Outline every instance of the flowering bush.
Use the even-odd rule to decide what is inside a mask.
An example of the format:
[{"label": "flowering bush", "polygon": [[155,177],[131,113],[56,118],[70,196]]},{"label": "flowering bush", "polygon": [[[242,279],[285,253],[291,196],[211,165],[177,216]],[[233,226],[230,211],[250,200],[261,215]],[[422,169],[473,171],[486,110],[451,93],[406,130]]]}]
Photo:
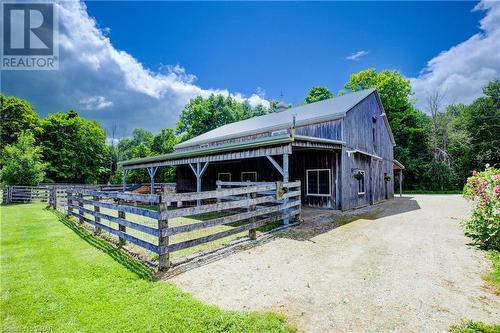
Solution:
[{"label": "flowering bush", "polygon": [[488,249],[500,250],[500,169],[488,168],[483,172],[473,172],[472,176],[468,178],[464,190],[464,196],[473,201],[472,217],[464,223],[466,234],[476,240],[484,247]]}]

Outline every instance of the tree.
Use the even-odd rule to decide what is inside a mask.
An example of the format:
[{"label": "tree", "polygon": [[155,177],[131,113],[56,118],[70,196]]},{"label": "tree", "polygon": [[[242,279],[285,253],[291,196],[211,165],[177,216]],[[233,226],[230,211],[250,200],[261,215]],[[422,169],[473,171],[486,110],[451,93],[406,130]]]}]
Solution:
[{"label": "tree", "polygon": [[[131,138],[122,138],[118,144],[118,149],[120,160],[126,160],[146,157],[154,155],[152,149],[155,137],[153,133],[147,130],[137,128],[133,130],[133,134]],[[127,181],[135,183],[142,183],[149,182],[149,176],[146,170],[142,169],[132,170],[128,173]],[[117,177],[113,177],[114,181]]]},{"label": "tree", "polygon": [[166,129],[162,129],[161,133],[155,135],[152,141],[151,150],[154,154],[165,154],[170,153],[174,151],[174,147],[178,140],[173,129],[168,128]]},{"label": "tree", "polygon": [[5,146],[2,155],[2,163],[3,165],[0,171],[0,178],[2,183],[6,185],[19,185],[34,186],[39,184],[44,178],[44,171],[46,164],[41,161],[41,153],[40,148],[35,145],[35,140],[33,134],[28,132],[22,132],[18,135],[18,139],[15,143]]},{"label": "tree", "polygon": [[[165,154],[170,153],[174,151],[174,147],[178,140],[173,129],[162,129],[161,133],[155,135],[151,148],[153,154]],[[171,166],[160,168],[157,173],[156,179],[161,182],[171,182],[175,181],[175,176],[176,168]]]},{"label": "tree", "polygon": [[40,120],[38,114],[34,111],[32,106],[26,101],[16,97],[0,95],[0,101],[1,105],[0,112],[0,141],[1,147],[16,142],[19,135],[23,132],[31,132],[36,137],[40,131]]},{"label": "tree", "polygon": [[333,94],[332,93],[328,88],[319,86],[315,86],[310,89],[305,98],[305,103],[307,104],[316,102],[321,101],[327,99],[333,98]]},{"label": "tree", "polygon": [[484,169],[485,165],[489,164],[493,167],[500,167],[500,104],[498,98],[500,94],[500,80],[495,80],[486,85],[483,90],[484,96],[477,98],[467,109],[464,115],[464,125],[470,137],[470,147],[474,154],[474,160],[475,164],[478,169]]},{"label": "tree", "polygon": [[346,84],[344,88],[354,91],[372,88],[377,88],[378,93],[386,113],[395,139],[396,145],[394,152],[395,158],[406,166],[405,188],[416,188],[421,185],[427,171],[430,160],[430,151],[428,148],[428,133],[429,117],[414,108],[412,104],[412,97],[413,93],[409,80],[407,80],[396,70],[391,71],[387,70],[379,72],[372,68],[351,75],[349,80]]},{"label": "tree", "polygon": [[109,147],[105,144],[106,136],[104,131],[97,122],[84,119],[80,117],[76,111],[71,111],[64,113],[55,113],[42,120],[42,126],[41,145],[44,160],[48,162],[47,176],[48,180],[58,182],[85,183],[93,183],[107,181],[109,174],[108,164],[109,158]]},{"label": "tree", "polygon": [[247,102],[239,102],[230,96],[215,95],[211,94],[207,99],[199,96],[191,100],[184,108],[177,123],[176,128],[177,134],[181,135],[181,141],[183,141],[202,134],[211,130],[229,123],[250,118],[254,116],[261,115],[271,112],[270,110],[262,106],[253,107]]}]

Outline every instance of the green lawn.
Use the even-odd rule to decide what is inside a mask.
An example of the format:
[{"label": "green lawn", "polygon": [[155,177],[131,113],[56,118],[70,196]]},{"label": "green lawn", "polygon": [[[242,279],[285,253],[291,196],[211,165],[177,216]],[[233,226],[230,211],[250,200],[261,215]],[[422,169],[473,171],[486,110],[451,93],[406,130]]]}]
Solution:
[{"label": "green lawn", "polygon": [[459,324],[452,327],[450,331],[452,333],[500,333],[500,325],[495,324],[493,325],[488,325],[481,322],[478,322],[470,320],[468,321],[464,321]]},{"label": "green lawn", "polygon": [[0,206],[1,266],[1,326],[3,332],[183,332],[281,332],[294,331],[284,317],[271,313],[240,313],[222,310],[217,307],[203,304],[171,284],[161,281],[154,281],[148,268],[108,243],[93,236],[87,231],[77,226],[72,219],[59,220],[53,212],[45,209],[43,203]]}]

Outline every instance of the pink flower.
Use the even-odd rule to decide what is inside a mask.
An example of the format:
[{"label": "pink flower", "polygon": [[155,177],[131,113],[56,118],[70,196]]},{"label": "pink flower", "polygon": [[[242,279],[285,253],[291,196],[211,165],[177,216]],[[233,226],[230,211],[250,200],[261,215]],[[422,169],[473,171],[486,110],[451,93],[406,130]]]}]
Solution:
[{"label": "pink flower", "polygon": [[500,185],[497,185],[494,190],[495,193],[498,197],[500,194]]},{"label": "pink flower", "polygon": [[473,176],[476,176],[477,175],[477,171],[475,170],[473,170],[472,173]]},{"label": "pink flower", "polygon": [[500,174],[496,174],[498,175],[493,175],[492,178],[493,181],[499,180],[500,178]]}]

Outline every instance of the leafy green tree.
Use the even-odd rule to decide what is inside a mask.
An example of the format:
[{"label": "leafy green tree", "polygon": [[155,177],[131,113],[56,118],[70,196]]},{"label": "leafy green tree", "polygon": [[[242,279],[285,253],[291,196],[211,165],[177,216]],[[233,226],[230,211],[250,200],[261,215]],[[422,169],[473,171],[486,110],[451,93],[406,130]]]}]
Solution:
[{"label": "leafy green tree", "polygon": [[40,120],[38,114],[34,111],[32,106],[26,101],[16,97],[0,95],[0,105],[1,103],[0,112],[0,143],[2,147],[9,144],[14,143],[22,132],[31,132],[36,137],[40,132]]},{"label": "leafy green tree", "polygon": [[500,80],[495,80],[486,85],[483,90],[484,96],[478,98],[469,106],[464,119],[466,129],[470,138],[470,147],[474,154],[474,160],[475,164],[478,169],[484,169],[485,165],[489,164],[493,167],[500,167],[500,104],[499,100],[500,90]]},{"label": "leafy green tree", "polygon": [[126,160],[136,158],[140,158],[150,156],[152,155],[151,147],[153,143],[154,137],[153,133],[147,130],[141,129],[134,129],[133,134],[131,138],[123,138],[118,144],[118,148],[119,152],[120,160]]},{"label": "leafy green tree", "polygon": [[328,88],[319,86],[315,86],[310,89],[305,98],[305,103],[307,104],[316,102],[321,101],[327,99],[333,98],[333,94],[332,93]]},{"label": "leafy green tree", "polygon": [[[174,147],[178,140],[173,129],[162,129],[161,133],[155,135],[151,148],[154,155],[161,154],[165,154],[170,153],[174,151]],[[158,182],[175,182],[175,175],[176,167],[162,167],[158,170],[156,178]]]},{"label": "leafy green tree", "polygon": [[184,108],[177,123],[176,131],[181,137],[181,141],[189,139],[226,124],[264,114],[271,112],[270,110],[262,106],[253,107],[247,102],[242,103],[229,96],[215,95],[213,94],[206,98],[199,96],[191,100]]},{"label": "leafy green tree", "polygon": [[380,97],[386,113],[397,145],[394,152],[395,158],[405,165],[405,187],[410,188],[416,188],[421,185],[429,166],[430,160],[430,153],[428,145],[428,133],[430,118],[423,113],[417,110],[413,107],[412,90],[409,80],[407,80],[396,70],[391,71],[387,70],[379,72],[372,68],[351,75],[349,80],[344,87],[352,91],[357,91],[376,87]]},{"label": "leafy green tree", "polygon": [[109,174],[108,162],[109,160],[109,147],[105,144],[106,136],[104,131],[96,121],[92,121],[81,118],[76,111],[71,111],[64,113],[55,113],[42,120],[42,126],[43,132],[41,136],[41,143],[44,160],[48,162],[47,176],[48,180],[58,182],[85,183],[93,183],[107,181]]},{"label": "leafy green tree", "polygon": [[166,129],[162,129],[161,133],[155,135],[152,141],[151,147],[151,151],[155,154],[165,154],[170,153],[174,151],[174,147],[178,140],[173,129],[168,128]]},{"label": "leafy green tree", "polygon": [[18,135],[18,139],[15,143],[5,146],[2,155],[2,162],[3,166],[0,170],[0,178],[2,183],[6,185],[24,185],[31,186],[38,185],[44,178],[46,164],[41,161],[41,153],[40,148],[35,145],[35,140],[32,133],[22,132]]}]

